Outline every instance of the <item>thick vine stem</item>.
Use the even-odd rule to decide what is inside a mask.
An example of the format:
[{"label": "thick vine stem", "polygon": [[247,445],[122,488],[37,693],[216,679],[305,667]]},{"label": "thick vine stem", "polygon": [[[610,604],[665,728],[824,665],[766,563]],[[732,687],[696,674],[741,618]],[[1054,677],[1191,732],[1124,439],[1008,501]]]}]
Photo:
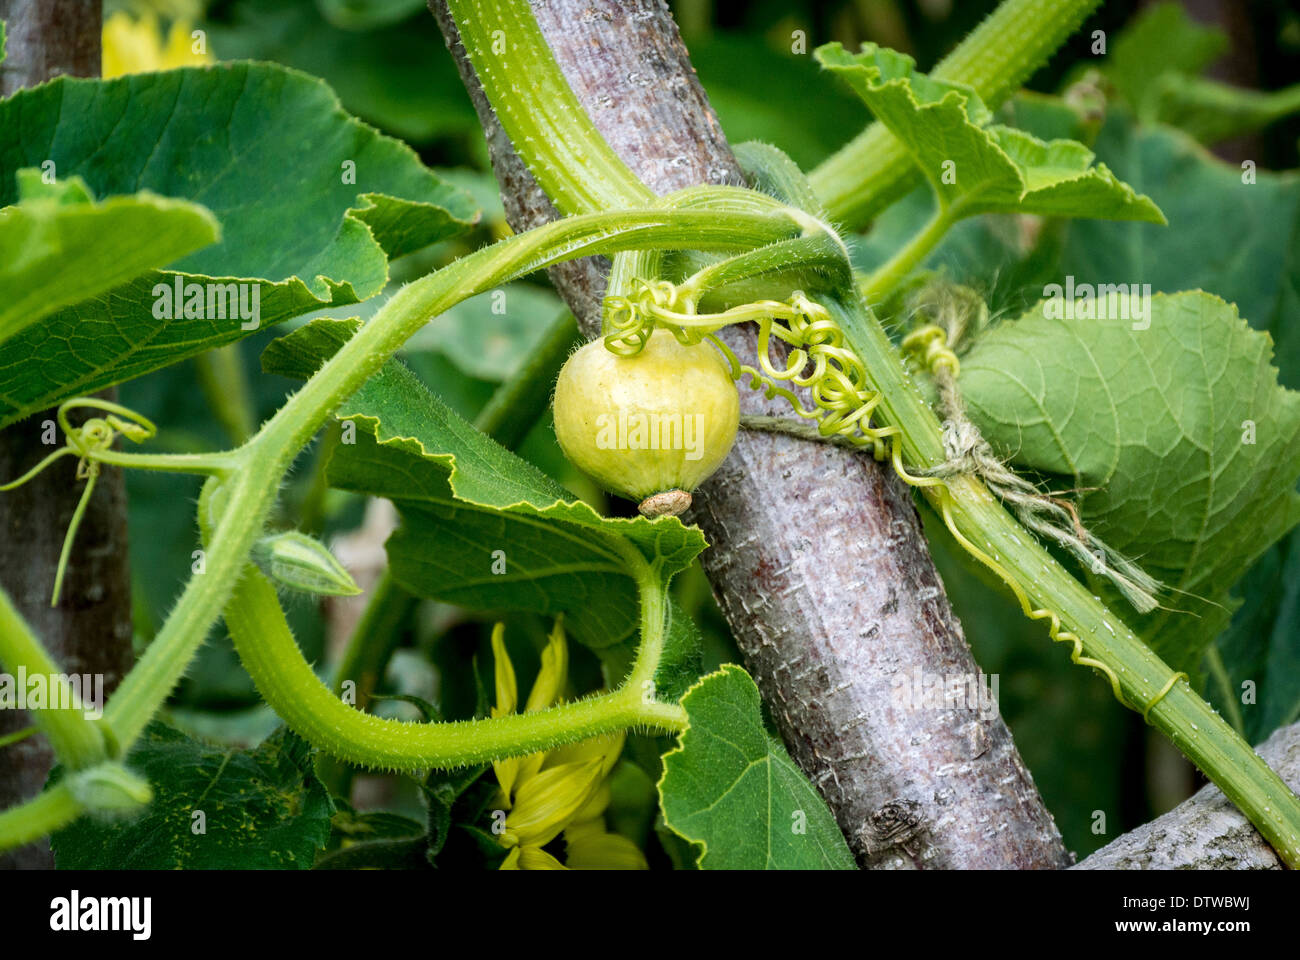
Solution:
[{"label": "thick vine stem", "polygon": [[[1099,4],[1102,0],[1005,0],[930,73],[937,79],[968,84],[991,107],[996,107],[1028,79]],[[848,230],[866,226],[888,204],[919,182],[920,176],[900,142],[878,121],[810,173],[811,184],[834,220]]]},{"label": "thick vine stem", "polygon": [[[565,743],[636,727],[675,731],[685,727],[685,711],[678,705],[648,701],[633,682],[611,693],[587,698],[542,711],[477,720],[442,723],[408,723],[373,716],[344,703],[313,671],[301,654],[286,621],[273,586],[253,565],[248,565],[225,610],[225,620],[241,659],[265,699],[294,731],[331,756],[362,767],[410,771],[432,767],[457,767],[530,753]],[[652,646],[650,659],[641,660],[653,670],[658,658],[658,646]]]},{"label": "thick vine stem", "polygon": [[[870,458],[792,437],[744,431],[720,471],[698,491],[691,517],[702,525],[712,546],[701,558],[720,603],[792,755],[823,793],[862,865],[884,867],[1058,867],[1070,860],[1000,717],[972,709],[899,711],[889,703],[890,677],[979,675],[932,564],[908,490]],[[696,183],[740,183],[743,179],[664,4],[658,0],[584,2],[552,0],[531,5],[549,47],[597,130],[642,181],[661,194]],[[554,218],[558,213],[514,150],[483,93],[444,3],[433,0],[433,8],[481,118],[511,225],[520,230]],[[588,337],[599,334],[607,264],[581,261],[551,273]],[[748,415],[787,415],[789,410],[745,390],[741,412]],[[754,356],[754,331],[737,328],[724,334],[737,355]]]}]

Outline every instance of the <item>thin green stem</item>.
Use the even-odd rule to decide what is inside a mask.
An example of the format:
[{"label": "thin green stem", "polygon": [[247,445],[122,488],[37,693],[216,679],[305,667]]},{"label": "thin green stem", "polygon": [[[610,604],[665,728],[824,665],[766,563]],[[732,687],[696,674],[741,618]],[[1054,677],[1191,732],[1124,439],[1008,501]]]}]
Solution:
[{"label": "thin green stem", "polygon": [[[1005,0],[931,72],[936,79],[967,84],[992,108],[999,105],[1039,68],[1097,6],[1101,0]],[[845,229],[864,228],[879,212],[914,186],[920,175],[899,141],[881,123],[875,123],[813,171],[809,180],[832,220]]]},{"label": "thin green stem", "polygon": [[154,454],[132,453],[110,449],[90,451],[88,458],[97,462],[125,468],[201,475],[222,476],[237,470],[242,462],[239,451],[232,451],[186,454]]},{"label": "thin green stem", "polygon": [[888,294],[897,288],[910,272],[914,269],[935,249],[957,218],[952,208],[938,210],[925,227],[861,283],[861,292],[864,299],[869,305],[875,306],[882,302]]},{"label": "thin green stem", "polygon": [[513,449],[521,443],[546,407],[558,373],[571,352],[581,341],[573,314],[566,310],[554,320],[543,337],[510,379],[501,384],[475,419],[475,427],[508,449]]},{"label": "thin green stem", "polygon": [[1232,682],[1218,647],[1212,643],[1206,653],[1205,660],[1211,674],[1219,685],[1223,694],[1222,700],[1230,722],[1235,731],[1244,738],[1246,734],[1244,719],[1237,698],[1237,692],[1233,687]]},{"label": "thin green stem", "polygon": [[16,730],[0,737],[0,749],[29,738],[38,732],[39,728],[33,725]]},{"label": "thin green stem", "polygon": [[107,755],[107,747],[100,729],[86,714],[87,706],[77,704],[70,685],[62,672],[48,655],[10,600],[6,592],[0,589],[0,662],[12,675],[23,671],[28,677],[41,676],[45,679],[49,701],[53,704],[57,693],[57,703],[74,705],[66,709],[56,709],[48,705],[46,709],[30,709],[28,713],[34,722],[49,739],[56,756],[66,767],[80,769],[97,763]]}]

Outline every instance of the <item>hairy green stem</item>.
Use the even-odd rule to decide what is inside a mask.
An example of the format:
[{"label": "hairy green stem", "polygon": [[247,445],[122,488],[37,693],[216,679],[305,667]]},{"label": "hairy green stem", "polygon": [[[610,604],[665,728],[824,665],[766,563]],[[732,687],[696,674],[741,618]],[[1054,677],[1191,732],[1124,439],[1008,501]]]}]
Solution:
[{"label": "hairy green stem", "polygon": [[678,705],[645,703],[638,692],[626,686],[610,693],[543,710],[488,719],[439,723],[413,723],[384,719],[355,709],[340,700],[315,674],[298,649],[271,583],[250,563],[225,610],[225,619],[241,659],[264,698],[295,732],[334,757],[364,767],[410,771],[430,767],[454,767],[501,759],[632,727],[650,727],[672,731],[685,728],[685,711]]},{"label": "hairy green stem", "polygon": [[883,264],[861,283],[861,294],[868,305],[876,306],[907,277],[942,240],[957,218],[951,209],[937,211],[927,225]]},{"label": "hairy green stem", "polygon": [[[1006,0],[930,72],[936,79],[967,84],[992,108],[1000,104],[1039,68],[1097,6],[1101,0]],[[822,200],[831,219],[845,229],[862,229],[883,209],[914,186],[920,177],[911,159],[897,138],[878,121],[815,169],[809,178],[816,195]]]}]

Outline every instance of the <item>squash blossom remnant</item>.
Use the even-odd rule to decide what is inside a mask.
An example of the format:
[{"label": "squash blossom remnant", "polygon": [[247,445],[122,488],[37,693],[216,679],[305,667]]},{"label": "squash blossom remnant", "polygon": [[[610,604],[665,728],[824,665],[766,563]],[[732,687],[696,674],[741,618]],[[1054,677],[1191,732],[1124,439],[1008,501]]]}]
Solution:
[{"label": "squash blossom remnant", "polygon": [[215,59],[209,52],[195,53],[191,34],[192,24],[182,20],[173,21],[165,42],[157,16],[149,12],[137,19],[123,11],[117,11],[105,20],[102,35],[102,76],[106,79],[132,74],[214,63]]},{"label": "squash blossom remnant", "polygon": [[[499,842],[510,850],[500,869],[647,869],[644,855],[629,839],[606,830],[603,814],[611,799],[609,776],[619,759],[626,735],[619,732],[529,755],[495,762],[493,768],[500,787],[496,802],[507,814]],[[541,656],[541,666],[523,711],[540,711],[561,702],[567,679],[567,644],[561,621],[557,620]],[[504,624],[496,624],[492,637],[495,671],[496,705],[490,710],[493,718],[516,713],[518,700],[515,672],[504,643]],[[562,833],[566,844],[565,864],[543,848]]]}]

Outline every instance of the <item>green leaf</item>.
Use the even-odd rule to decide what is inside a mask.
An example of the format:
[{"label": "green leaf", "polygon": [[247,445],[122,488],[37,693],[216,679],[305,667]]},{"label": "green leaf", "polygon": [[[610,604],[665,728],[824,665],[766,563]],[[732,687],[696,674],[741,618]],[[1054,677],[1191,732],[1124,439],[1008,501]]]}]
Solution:
[{"label": "green leaf", "polygon": [[[537,469],[484,436],[432,394],[401,363],[389,363],[334,414],[337,420],[355,423],[355,443],[339,443],[330,462],[328,475],[333,486],[394,500],[405,521],[387,545],[394,578],[418,595],[479,610],[524,610],[552,616],[564,611],[567,624],[582,642],[598,647],[618,642],[636,630],[637,591],[615,541],[627,540],[667,578],[686,567],[706,545],[700,532],[673,519],[605,519]],[[318,319],[273,344],[263,357],[266,371],[301,377],[310,373],[350,335],[356,324]]]},{"label": "green leaf", "polygon": [[218,239],[219,226],[205,207],[144,192],[93,203],[83,181],[77,177],[41,191],[39,170],[23,170],[19,172],[21,201],[0,210],[0,287],[6,293],[0,307],[0,344],[54,311],[108,291],[150,269],[164,266]]},{"label": "green leaf", "polygon": [[332,807],[327,791],[312,772],[311,747],[283,728],[253,750],[219,749],[205,745],[156,720],[150,725],[127,757],[127,765],[150,781],[154,791],[153,804],[135,820],[106,822],[83,817],[51,837],[58,868],[66,869],[308,869],[329,838]]},{"label": "green leaf", "polygon": [[1054,319],[1041,306],[1015,322],[1002,325],[977,342],[962,362],[961,383],[972,418],[996,448],[1022,467],[1058,477],[1067,487],[1088,489],[1079,502],[1084,522],[1113,547],[1135,559],[1172,589],[1163,599],[1167,607],[1145,617],[1127,617],[1155,651],[1174,667],[1196,675],[1204,650],[1229,620],[1229,589],[1264,550],[1300,520],[1300,500],[1293,491],[1300,473],[1300,394],[1279,387],[1269,339],[1250,328],[1232,306],[1207,293],[1193,292],[1151,297],[1148,329],[1139,329],[1110,302],[1106,317],[1093,318],[1080,307],[1074,319]]},{"label": "green leaf", "polygon": [[[203,203],[222,222],[222,241],[174,263],[175,273],[150,272],[110,292],[58,311],[6,344],[6,364],[0,368],[0,426],[79,392],[89,392],[249,335],[239,318],[209,315],[169,318],[154,291],[157,284],[171,284],[182,273],[190,284],[242,284],[259,291],[261,327],[324,306],[351,303],[377,294],[388,280],[387,260],[464,230],[474,217],[471,201],[421,165],[413,152],[344,114],[332,92],[321,82],[274,65],[233,63],[97,81],[63,77],[0,101],[0,170],[53,162],[59,176],[81,175],[98,196],[148,191]],[[13,201],[12,186],[0,181],[0,206]],[[294,177],[282,179],[286,162],[292,162]]]},{"label": "green leaf", "polygon": [[[1262,170],[1255,171],[1254,182],[1244,182],[1242,167],[1218,160],[1183,134],[1162,127],[1142,128],[1118,116],[1106,122],[1096,148],[1126,180],[1149,192],[1168,216],[1170,227],[1083,221],[1069,223],[1059,276],[1074,275],[1079,281],[1150,283],[1154,290],[1170,293],[1198,287],[1237,304],[1241,314],[1273,336],[1283,385],[1300,388],[1300,324],[1294,321],[1300,309],[1300,251],[1294,243],[1300,229],[1300,178],[1293,172],[1278,174]],[[1206,229],[1213,231],[1214,243],[1206,243]]]},{"label": "green leaf", "polygon": [[701,846],[698,863],[704,869],[854,869],[853,857],[824,801],[788,756],[784,748],[763,726],[759,690],[746,672],[736,665],[725,665],[693,686],[681,700],[688,713],[690,726],[680,737],[680,747],[664,755],[664,774],[658,785],[665,822],[675,833]]},{"label": "green leaf", "polygon": [[1161,212],[1150,200],[1115,178],[1103,163],[1093,167],[1094,154],[1081,144],[1066,139],[1046,142],[1014,128],[990,124],[991,114],[972,90],[917,74],[909,57],[866,43],[858,54],[849,54],[836,42],[817,49],[818,61],[847,81],[877,117],[905,146],[939,198],[942,207],[958,217],[983,212],[1016,212],[1049,215],[1163,222]]}]

